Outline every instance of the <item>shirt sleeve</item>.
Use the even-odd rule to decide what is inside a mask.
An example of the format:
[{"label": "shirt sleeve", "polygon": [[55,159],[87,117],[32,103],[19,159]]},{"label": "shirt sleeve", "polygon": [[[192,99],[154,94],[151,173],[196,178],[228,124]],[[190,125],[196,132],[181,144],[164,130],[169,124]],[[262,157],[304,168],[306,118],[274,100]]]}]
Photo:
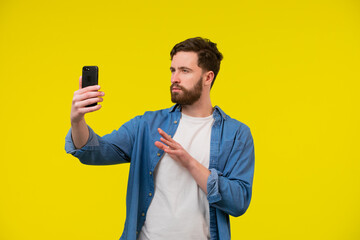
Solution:
[{"label": "shirt sleeve", "polygon": [[80,155],[82,151],[86,150],[86,148],[89,148],[94,147],[99,145],[99,143],[96,135],[94,131],[88,126],[89,134],[89,138],[87,142],[83,148],[77,149],[76,148],[73,142],[71,132],[71,127],[67,134],[65,140],[65,151],[70,154],[74,155],[76,157]]},{"label": "shirt sleeve", "polygon": [[250,203],[252,191],[252,186],[254,170],[254,148],[253,139],[249,128],[245,126],[245,128],[239,135],[234,142],[225,167],[223,172],[220,171],[214,168],[210,169],[211,173],[207,181],[207,197],[210,205],[223,211],[233,216],[239,216],[245,213]]},{"label": "shirt sleeve", "polygon": [[88,126],[89,132],[89,138],[85,146],[79,149],[76,149],[73,142],[70,129],[66,136],[65,141],[65,151],[70,154],[78,158],[83,164],[94,165],[107,165],[123,163],[130,162],[131,158],[132,150],[135,139],[136,133],[139,123],[141,116],[139,116],[132,119],[123,125],[117,130],[115,130],[111,133],[101,137],[98,135]]}]

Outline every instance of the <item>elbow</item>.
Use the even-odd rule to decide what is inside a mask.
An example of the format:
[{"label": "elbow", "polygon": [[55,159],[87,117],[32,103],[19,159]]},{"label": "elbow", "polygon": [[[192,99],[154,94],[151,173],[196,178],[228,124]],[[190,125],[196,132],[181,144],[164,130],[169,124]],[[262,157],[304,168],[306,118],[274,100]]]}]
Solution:
[{"label": "elbow", "polygon": [[231,213],[229,214],[234,217],[238,217],[244,214],[247,210],[250,204],[251,196],[248,191],[245,190],[243,196],[238,198],[239,200],[234,204],[234,208],[233,208]]},{"label": "elbow", "polygon": [[78,157],[79,160],[82,164],[87,165],[104,165],[101,155],[93,155],[88,152],[87,152],[82,155]]},{"label": "elbow", "polygon": [[87,159],[79,158],[80,163],[84,164],[85,165],[97,165],[93,163]]},{"label": "elbow", "polygon": [[247,210],[249,206],[250,202],[250,196],[246,195],[248,196],[239,196],[226,200],[227,199],[222,199],[216,203],[212,203],[211,205],[228,214],[234,217],[238,217],[244,214]]},{"label": "elbow", "polygon": [[246,206],[240,207],[242,206],[235,207],[235,209],[229,214],[234,217],[238,217],[242,215],[247,211],[248,207],[248,205]]}]

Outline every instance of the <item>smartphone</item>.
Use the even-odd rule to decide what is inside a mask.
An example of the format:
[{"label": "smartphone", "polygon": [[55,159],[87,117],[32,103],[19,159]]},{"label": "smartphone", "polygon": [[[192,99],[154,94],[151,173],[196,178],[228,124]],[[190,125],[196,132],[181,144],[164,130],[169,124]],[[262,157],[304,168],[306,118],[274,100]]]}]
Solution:
[{"label": "smartphone", "polygon": [[[82,70],[82,88],[93,85],[98,85],[98,73],[99,71],[97,66],[84,66]],[[95,106],[98,104],[96,103],[86,106],[87,107]]]}]

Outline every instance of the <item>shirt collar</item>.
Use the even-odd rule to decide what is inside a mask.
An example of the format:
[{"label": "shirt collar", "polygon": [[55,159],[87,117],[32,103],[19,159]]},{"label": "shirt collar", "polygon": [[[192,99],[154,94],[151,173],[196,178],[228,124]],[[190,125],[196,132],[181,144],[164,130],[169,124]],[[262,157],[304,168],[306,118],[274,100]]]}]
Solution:
[{"label": "shirt collar", "polygon": [[181,106],[178,104],[176,104],[170,108],[169,112],[180,112],[181,110]]},{"label": "shirt collar", "polygon": [[216,105],[214,108],[214,112],[213,113],[214,117],[218,115],[219,115],[225,120],[227,119],[227,115],[225,113],[221,108]]},{"label": "shirt collar", "polygon": [[[214,109],[213,116],[215,117],[220,115],[224,120],[226,120],[227,116],[221,108],[217,106],[215,106]],[[181,110],[181,106],[180,104],[176,104],[170,108],[169,111],[170,112],[180,112]]]}]

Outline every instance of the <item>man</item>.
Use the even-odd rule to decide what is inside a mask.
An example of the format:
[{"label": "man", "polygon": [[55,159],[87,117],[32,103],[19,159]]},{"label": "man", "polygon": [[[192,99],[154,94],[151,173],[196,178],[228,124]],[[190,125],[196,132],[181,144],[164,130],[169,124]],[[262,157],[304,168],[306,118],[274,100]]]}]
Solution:
[{"label": "man", "polygon": [[229,215],[240,216],[247,210],[251,198],[254,167],[254,152],[253,141],[249,128],[242,123],[229,117],[219,107],[211,105],[210,90],[219,71],[222,55],[211,41],[199,37],[188,39],[175,45],[171,52],[171,99],[176,105],[168,109],[145,113],[134,118],[110,134],[100,137],[86,124],[84,117],[86,113],[99,110],[102,106],[85,107],[90,104],[102,101],[103,92],[99,91],[99,86],[92,86],[77,90],[74,94],[71,113],[71,128],[66,138],[66,151],[72,154],[85,164],[98,165],[125,163],[130,162],[130,168],[126,200],[127,214],[124,230],[120,239],[133,240],[138,239],[142,240],[207,239],[230,239]]}]

